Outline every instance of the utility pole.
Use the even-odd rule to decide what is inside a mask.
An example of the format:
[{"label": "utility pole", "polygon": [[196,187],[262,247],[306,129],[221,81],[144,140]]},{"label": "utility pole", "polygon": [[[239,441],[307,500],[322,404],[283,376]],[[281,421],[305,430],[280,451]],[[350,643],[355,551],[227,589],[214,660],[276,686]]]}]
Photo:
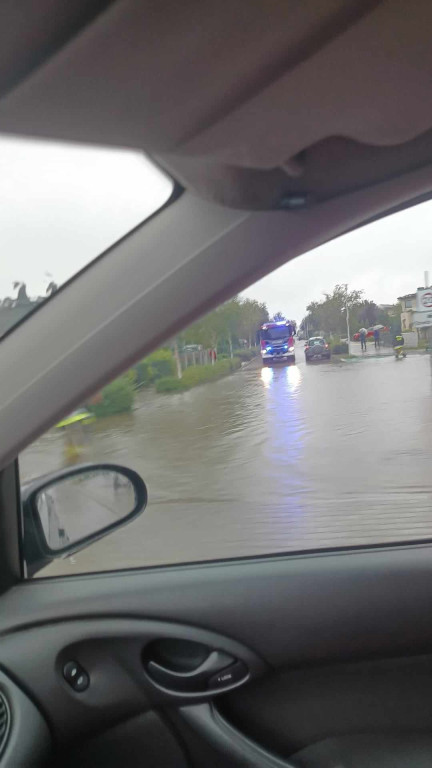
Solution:
[{"label": "utility pole", "polygon": [[346,299],[345,303],[346,315],[347,330],[348,346],[348,355],[350,355],[350,334],[349,317],[348,296],[348,284],[345,284],[346,292]]},{"label": "utility pole", "polygon": [[[427,343],[429,350],[431,365],[432,367],[432,326],[429,326],[426,330]],[[424,282],[425,288],[429,288],[429,271],[425,271],[424,274]]]},{"label": "utility pole", "polygon": [[175,361],[177,374],[177,378],[180,379],[182,378],[182,370],[180,357],[177,338],[175,337],[173,342],[174,354]]}]

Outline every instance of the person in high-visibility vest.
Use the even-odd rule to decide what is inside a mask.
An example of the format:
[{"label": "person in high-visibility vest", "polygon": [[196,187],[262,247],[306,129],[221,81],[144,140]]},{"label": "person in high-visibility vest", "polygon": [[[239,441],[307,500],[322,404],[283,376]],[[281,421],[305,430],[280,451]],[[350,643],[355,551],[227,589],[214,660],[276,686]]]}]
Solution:
[{"label": "person in high-visibility vest", "polygon": [[403,335],[401,334],[395,334],[393,342],[393,350],[394,348],[396,358],[402,357],[406,357],[406,353],[404,349],[404,345],[405,343]]},{"label": "person in high-visibility vest", "polygon": [[64,436],[64,462],[66,466],[75,464],[83,460],[85,451],[86,439],[86,425],[91,424],[96,418],[84,409],[80,409],[64,419],[56,425],[62,432]]}]

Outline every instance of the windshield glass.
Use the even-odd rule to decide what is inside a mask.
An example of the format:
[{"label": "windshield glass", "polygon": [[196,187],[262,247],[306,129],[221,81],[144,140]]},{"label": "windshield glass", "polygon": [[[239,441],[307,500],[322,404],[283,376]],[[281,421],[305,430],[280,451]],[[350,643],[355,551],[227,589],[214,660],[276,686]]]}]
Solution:
[{"label": "windshield glass", "polygon": [[287,339],[291,334],[289,328],[283,326],[279,327],[262,330],[261,335],[263,340],[274,341],[280,339]]},{"label": "windshield glass", "polygon": [[2,267],[0,277],[0,337],[31,311],[48,298],[65,282],[106,249],[157,210],[168,200],[173,188],[173,182],[140,153],[133,151],[10,138],[0,138],[0,247]]}]

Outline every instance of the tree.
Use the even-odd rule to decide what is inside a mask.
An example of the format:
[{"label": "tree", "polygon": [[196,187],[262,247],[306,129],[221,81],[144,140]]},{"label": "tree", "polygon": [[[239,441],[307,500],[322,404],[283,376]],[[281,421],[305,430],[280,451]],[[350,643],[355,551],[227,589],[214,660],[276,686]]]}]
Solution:
[{"label": "tree", "polygon": [[212,312],[200,319],[186,329],[181,335],[181,337],[183,344],[199,344],[206,348],[217,348],[218,337],[219,333],[218,321],[219,319],[214,312]]},{"label": "tree", "polygon": [[58,290],[58,285],[53,281],[51,281],[48,285],[46,289],[46,295],[48,295],[50,296]]},{"label": "tree", "polygon": [[346,319],[345,310],[347,305],[350,313],[350,323],[351,327],[355,327],[358,322],[358,310],[362,303],[363,290],[355,290],[347,292],[345,284],[337,284],[331,293],[324,293],[324,299],[319,302],[315,301],[310,303],[307,307],[307,314],[300,326],[303,331],[307,329],[308,335],[323,333],[326,335],[337,335],[341,336],[346,334]]},{"label": "tree", "polygon": [[400,302],[396,302],[394,305],[390,305],[385,309],[378,308],[377,319],[377,323],[381,324],[390,328],[393,333],[401,333],[401,320],[402,306]]},{"label": "tree", "polygon": [[279,311],[275,313],[273,317],[273,321],[276,322],[285,320],[285,315],[281,312]]},{"label": "tree", "polygon": [[235,297],[188,327],[182,335],[185,344],[198,343],[205,347],[218,349],[226,343],[232,356],[235,342],[240,338],[247,338],[251,347],[260,325],[269,319],[266,305],[251,299],[243,299]]},{"label": "tree", "polygon": [[378,317],[379,313],[379,309],[374,301],[364,300],[358,310],[358,317],[360,325],[367,328],[375,325],[379,323]]},{"label": "tree", "polygon": [[240,326],[240,322],[242,306],[238,298],[237,297],[225,303],[216,311],[218,315],[218,323],[219,335],[228,342],[230,353],[230,357],[233,358],[233,339],[238,338]]},{"label": "tree", "polygon": [[260,326],[261,325],[269,320],[269,315],[266,305],[255,300],[249,299],[243,299],[241,306],[240,332],[243,338],[247,339],[250,347],[252,346],[252,340],[255,341],[257,332]]},{"label": "tree", "polygon": [[307,314],[300,324],[300,328],[306,336],[310,336],[319,333],[322,329],[321,322],[320,303],[315,301],[310,303],[307,307]]},{"label": "tree", "polygon": [[18,289],[17,302],[21,304],[27,304],[31,302],[27,294],[26,285],[24,282],[16,281],[13,284],[14,289]]}]

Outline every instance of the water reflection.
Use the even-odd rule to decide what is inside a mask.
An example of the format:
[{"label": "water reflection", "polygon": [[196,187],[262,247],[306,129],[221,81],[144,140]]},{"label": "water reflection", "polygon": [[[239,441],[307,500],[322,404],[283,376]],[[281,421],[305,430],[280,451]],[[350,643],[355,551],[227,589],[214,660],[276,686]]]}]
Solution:
[{"label": "water reflection", "polygon": [[263,366],[261,370],[261,378],[265,388],[269,388],[272,380],[273,378],[273,368],[265,366]]},{"label": "water reflection", "polygon": [[286,376],[288,384],[288,391],[294,392],[300,387],[302,376],[300,368],[297,366],[290,366],[286,368]]},{"label": "water reflection", "polygon": [[265,388],[268,389],[271,387],[273,379],[274,379],[275,371],[281,370],[285,371],[286,379],[288,384],[287,391],[293,392],[299,388],[302,377],[301,371],[298,365],[291,365],[287,366],[284,366],[279,369],[267,366],[262,367],[260,376]]}]

